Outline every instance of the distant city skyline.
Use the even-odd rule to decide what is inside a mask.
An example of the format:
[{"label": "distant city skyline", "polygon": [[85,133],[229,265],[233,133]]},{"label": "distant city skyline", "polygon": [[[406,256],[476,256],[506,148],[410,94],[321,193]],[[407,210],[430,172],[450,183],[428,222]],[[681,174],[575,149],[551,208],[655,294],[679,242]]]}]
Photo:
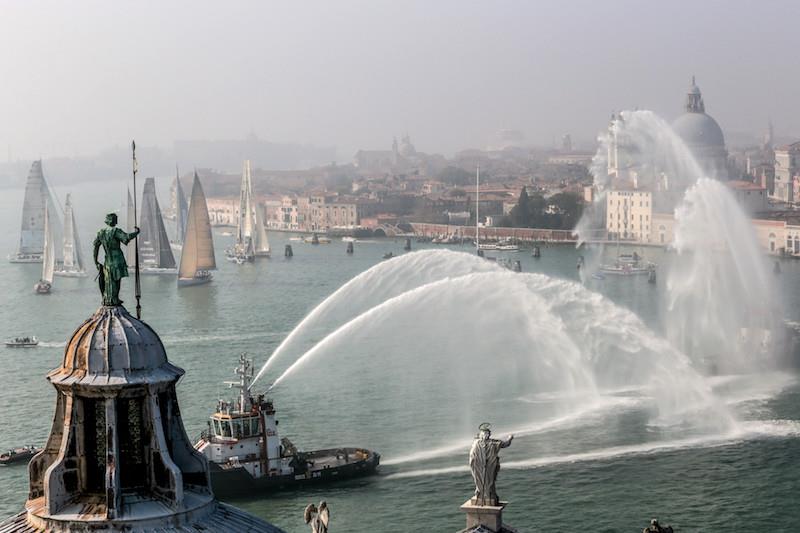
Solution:
[{"label": "distant city skyline", "polygon": [[385,149],[394,137],[409,132],[420,151],[449,155],[464,148],[484,148],[499,130],[520,130],[529,145],[551,146],[569,132],[576,146],[584,145],[605,128],[611,110],[647,107],[670,121],[679,115],[691,75],[696,75],[712,113],[734,145],[738,135],[758,137],[771,117],[778,137],[800,134],[800,110],[792,104],[798,75],[790,68],[795,48],[793,21],[800,15],[800,5],[783,0],[763,4],[746,1],[648,4],[632,1],[507,2],[487,3],[454,1],[393,3],[346,0],[334,3],[277,4],[245,1],[223,6],[209,2],[171,2],[155,10],[142,3],[86,1],[78,6],[49,1],[6,4],[0,26],[0,68],[9,82],[0,87],[0,147],[3,159],[88,155],[136,140],[146,145],[171,148],[177,140],[243,139],[252,131],[265,140],[336,148],[336,160],[347,163],[358,149]]}]

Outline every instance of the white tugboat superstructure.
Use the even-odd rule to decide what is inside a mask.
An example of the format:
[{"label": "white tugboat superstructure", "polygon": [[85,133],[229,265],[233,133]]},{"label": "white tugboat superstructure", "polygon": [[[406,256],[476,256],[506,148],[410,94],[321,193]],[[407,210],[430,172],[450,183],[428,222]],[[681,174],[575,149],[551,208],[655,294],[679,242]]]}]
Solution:
[{"label": "white tugboat superstructure", "polygon": [[263,395],[251,396],[250,388],[254,375],[253,363],[243,353],[235,370],[239,380],[225,383],[238,390],[237,397],[232,401],[220,399],[208,422],[208,427],[194,447],[209,460],[212,484],[215,494],[228,496],[250,494],[258,490],[273,490],[314,483],[345,479],[374,473],[381,457],[378,453],[361,448],[334,448],[301,453],[287,438],[280,438],[274,403]]}]

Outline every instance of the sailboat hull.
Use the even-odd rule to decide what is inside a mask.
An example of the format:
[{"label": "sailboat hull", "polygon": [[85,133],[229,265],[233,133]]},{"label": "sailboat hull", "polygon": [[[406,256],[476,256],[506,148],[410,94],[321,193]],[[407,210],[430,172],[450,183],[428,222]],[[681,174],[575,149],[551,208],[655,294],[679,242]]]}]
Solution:
[{"label": "sailboat hull", "polygon": [[177,275],[177,268],[170,268],[148,267],[144,267],[140,269],[141,274],[146,275]]},{"label": "sailboat hull", "polygon": [[58,271],[57,269],[54,273],[55,276],[70,278],[83,278],[89,275],[84,271]]},{"label": "sailboat hull", "polygon": [[185,287],[201,285],[209,283],[213,280],[213,276],[209,273],[208,275],[203,276],[199,276],[191,278],[178,278],[177,283],[178,287]]},{"label": "sailboat hull", "polygon": [[42,263],[42,254],[22,254],[18,253],[9,256],[9,263],[27,263],[31,264],[36,263]]}]

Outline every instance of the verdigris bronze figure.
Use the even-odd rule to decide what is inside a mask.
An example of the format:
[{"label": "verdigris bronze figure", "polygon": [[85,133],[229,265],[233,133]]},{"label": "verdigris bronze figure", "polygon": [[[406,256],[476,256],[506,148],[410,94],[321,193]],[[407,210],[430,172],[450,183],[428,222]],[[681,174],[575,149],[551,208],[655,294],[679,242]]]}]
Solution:
[{"label": "verdigris bronze figure", "polygon": [[490,424],[484,423],[479,426],[479,432],[472,445],[469,456],[469,463],[476,488],[474,497],[471,502],[473,505],[484,506],[497,506],[499,502],[495,486],[500,467],[499,450],[509,446],[514,438],[511,434],[506,440],[492,439],[491,435]]},{"label": "verdigris bronze figure", "polygon": [[309,504],[305,509],[304,514],[305,523],[310,525],[312,533],[328,533],[329,517],[329,510],[325,501],[321,501],[318,507],[313,504]]},{"label": "verdigris bronze figure", "polygon": [[[106,227],[99,230],[93,244],[93,258],[99,273],[99,286],[103,300],[103,305],[112,306],[120,305],[123,303],[119,298],[121,279],[128,276],[127,262],[120,246],[127,244],[139,234],[139,227],[135,228],[134,232],[128,233],[116,227],[118,219],[116,213],[109,213],[105,219]],[[98,260],[98,252],[102,245],[105,256],[105,261],[102,265]]]}]

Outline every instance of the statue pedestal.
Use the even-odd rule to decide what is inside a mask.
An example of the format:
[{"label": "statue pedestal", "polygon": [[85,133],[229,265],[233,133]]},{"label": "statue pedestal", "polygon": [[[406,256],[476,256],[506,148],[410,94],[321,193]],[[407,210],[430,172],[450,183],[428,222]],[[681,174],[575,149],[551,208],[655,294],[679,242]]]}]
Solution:
[{"label": "statue pedestal", "polygon": [[459,508],[466,513],[466,526],[467,530],[480,526],[485,528],[494,533],[500,532],[504,530],[502,520],[502,511],[508,503],[507,501],[499,501],[497,506],[483,505],[479,505],[475,504],[473,499],[469,499]]}]

